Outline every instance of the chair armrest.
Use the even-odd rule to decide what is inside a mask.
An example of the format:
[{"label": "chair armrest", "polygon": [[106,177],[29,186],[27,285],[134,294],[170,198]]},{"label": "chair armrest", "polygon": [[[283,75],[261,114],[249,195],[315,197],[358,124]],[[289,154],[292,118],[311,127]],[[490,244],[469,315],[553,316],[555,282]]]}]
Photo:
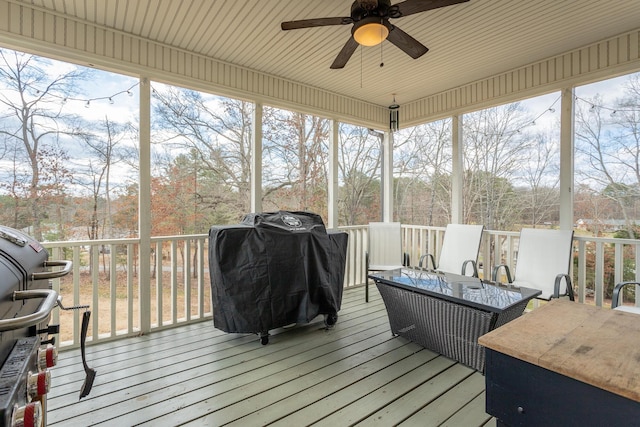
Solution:
[{"label": "chair armrest", "polygon": [[[431,254],[423,254],[419,259],[418,267],[421,268],[423,267],[423,260],[426,258],[428,260],[431,260],[432,268],[434,270],[436,269],[435,260],[433,255]],[[427,265],[426,264],[425,268],[429,269],[429,266]],[[428,265],[428,261],[427,260],[427,263]]]},{"label": "chair armrest", "polygon": [[472,264],[473,272],[472,277],[478,278],[479,276],[476,262],[473,260],[467,260],[463,262],[461,274],[466,276],[466,268],[468,264]]},{"label": "chair armrest", "polygon": [[508,265],[504,264],[499,264],[501,265],[496,265],[493,269],[491,279],[493,282],[497,282],[498,273],[501,268],[504,268],[508,283],[512,283],[512,279]]},{"label": "chair armrest", "polygon": [[565,278],[566,282],[566,293],[561,296],[569,296],[570,301],[574,301],[574,294],[571,282],[571,277],[567,274],[557,274],[554,285],[554,293],[552,298],[558,298],[562,295],[559,294],[560,284],[562,279]]},{"label": "chair armrest", "polygon": [[640,282],[630,281],[626,281],[628,282],[621,282],[615,285],[612,296],[612,300],[611,307],[612,309],[618,307],[620,302],[619,300],[622,289],[627,285],[640,285]]}]

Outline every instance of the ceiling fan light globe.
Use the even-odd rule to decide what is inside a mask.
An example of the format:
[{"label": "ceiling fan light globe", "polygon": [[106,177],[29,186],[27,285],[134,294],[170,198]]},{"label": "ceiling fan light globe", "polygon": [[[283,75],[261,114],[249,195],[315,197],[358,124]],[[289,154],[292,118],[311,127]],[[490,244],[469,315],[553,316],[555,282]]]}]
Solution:
[{"label": "ceiling fan light globe", "polygon": [[367,22],[354,28],[353,35],[354,39],[361,45],[366,46],[374,46],[383,42],[387,37],[389,33],[389,29],[380,22],[375,21],[373,22]]}]

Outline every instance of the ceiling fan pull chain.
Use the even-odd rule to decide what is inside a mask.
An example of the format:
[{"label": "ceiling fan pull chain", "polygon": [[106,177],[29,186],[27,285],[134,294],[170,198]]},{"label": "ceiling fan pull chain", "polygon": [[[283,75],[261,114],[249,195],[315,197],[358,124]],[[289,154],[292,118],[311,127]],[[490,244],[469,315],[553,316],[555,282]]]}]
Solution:
[{"label": "ceiling fan pull chain", "polygon": [[361,44],[359,48],[360,52],[360,87],[362,90],[363,86],[363,59],[362,48]]}]

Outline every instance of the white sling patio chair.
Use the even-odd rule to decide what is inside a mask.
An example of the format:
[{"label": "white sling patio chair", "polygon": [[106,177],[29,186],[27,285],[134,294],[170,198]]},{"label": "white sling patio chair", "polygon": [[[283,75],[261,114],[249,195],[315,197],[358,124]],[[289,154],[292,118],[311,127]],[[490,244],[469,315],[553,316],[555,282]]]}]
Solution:
[{"label": "white sling patio chair", "polygon": [[494,267],[492,274],[492,281],[499,279],[498,274],[500,269],[504,268],[508,283],[518,286],[541,290],[541,294],[538,299],[548,300],[564,296],[568,296],[570,300],[574,301],[574,294],[569,273],[572,254],[573,230],[559,230],[525,228],[521,229],[514,277],[510,275],[509,267],[503,264]]},{"label": "white sling patio chair", "polygon": [[[434,256],[430,253],[420,256],[418,267],[423,268],[431,269],[444,272],[466,275],[468,266],[471,265],[473,277],[478,277],[477,260],[484,227],[484,225],[454,224],[448,224],[445,231],[444,238],[437,265]],[[426,265],[422,264],[426,259]]]},{"label": "white sling patio chair", "polygon": [[[624,288],[624,287],[633,285],[640,286],[640,282],[632,281],[617,283],[613,290],[611,308],[616,310],[628,312],[638,314],[640,314],[640,307],[634,306],[620,305],[620,297]],[[636,288],[636,298],[640,297],[637,291],[638,288]]]},{"label": "white sling patio chair", "polygon": [[[398,222],[370,222],[368,230],[368,248],[365,254],[366,273],[384,271],[400,268],[407,264],[407,255],[402,253],[402,243],[401,224]],[[368,277],[365,282],[365,299],[368,303],[369,296],[368,287]]]}]

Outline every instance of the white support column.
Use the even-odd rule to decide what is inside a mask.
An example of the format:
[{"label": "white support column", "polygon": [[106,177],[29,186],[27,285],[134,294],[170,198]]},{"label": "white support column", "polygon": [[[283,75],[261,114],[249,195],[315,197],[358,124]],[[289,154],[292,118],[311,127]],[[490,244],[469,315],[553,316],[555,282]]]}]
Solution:
[{"label": "white support column", "polygon": [[252,125],[252,132],[253,138],[251,142],[251,170],[250,191],[251,205],[250,203],[251,213],[262,212],[262,143],[263,133],[262,129],[263,113],[263,105],[260,103],[255,103]]},{"label": "white support column", "polygon": [[387,131],[384,133],[383,148],[382,174],[383,200],[381,199],[383,215],[382,222],[393,222],[393,157],[394,136],[392,131]]},{"label": "white support column", "polygon": [[151,238],[151,167],[150,132],[151,120],[150,116],[151,106],[150,83],[148,78],[142,77],[140,83],[140,103],[139,107],[140,121],[140,135],[139,183],[139,222],[138,229],[140,242],[139,249],[139,261],[140,265],[139,280],[140,333],[150,333],[151,325]]},{"label": "white support column", "polygon": [[339,170],[338,162],[339,158],[339,151],[338,147],[339,141],[339,123],[336,119],[330,121],[329,159],[329,163],[328,202],[328,229],[336,229],[338,226],[338,204],[339,186],[338,182]]},{"label": "white support column", "polygon": [[460,224],[464,222],[464,214],[463,210],[464,204],[463,192],[464,172],[463,147],[463,117],[455,114],[452,118],[452,178],[451,189],[451,223]]},{"label": "white support column", "polygon": [[567,230],[573,229],[574,220],[573,216],[574,174],[574,115],[575,97],[573,88],[562,89],[561,102],[561,117],[560,140],[560,206],[559,221],[560,229]]}]

